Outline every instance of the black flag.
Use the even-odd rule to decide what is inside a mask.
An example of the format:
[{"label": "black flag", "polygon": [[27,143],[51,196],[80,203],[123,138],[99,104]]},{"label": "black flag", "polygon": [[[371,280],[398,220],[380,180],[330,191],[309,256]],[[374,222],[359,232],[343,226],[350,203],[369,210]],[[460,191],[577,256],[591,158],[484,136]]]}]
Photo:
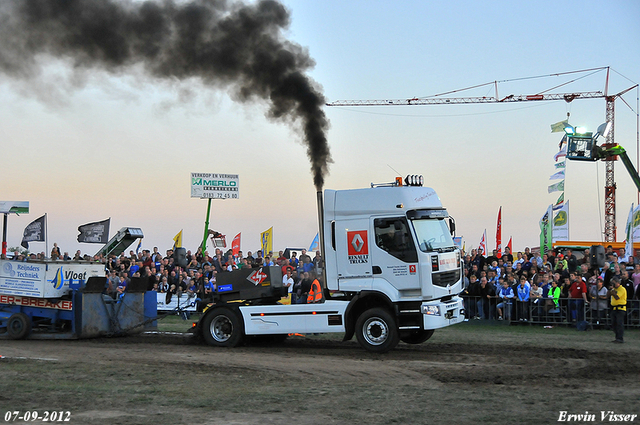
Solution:
[{"label": "black flag", "polygon": [[28,225],[25,229],[23,234],[23,238],[21,244],[27,250],[29,247],[28,243],[35,241],[41,242],[45,241],[45,219],[46,215],[43,216],[35,220]]},{"label": "black flag", "polygon": [[78,230],[80,233],[77,238],[78,242],[89,243],[107,243],[108,239],[110,222],[110,218],[103,221],[85,224],[78,227]]}]

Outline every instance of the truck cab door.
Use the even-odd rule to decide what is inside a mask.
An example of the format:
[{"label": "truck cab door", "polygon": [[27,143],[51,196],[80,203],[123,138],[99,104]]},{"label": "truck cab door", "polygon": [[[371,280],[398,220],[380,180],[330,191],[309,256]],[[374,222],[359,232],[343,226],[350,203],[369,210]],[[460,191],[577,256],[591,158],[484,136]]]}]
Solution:
[{"label": "truck cab door", "polygon": [[374,288],[378,285],[389,285],[399,292],[400,297],[421,297],[420,267],[418,267],[418,256],[415,244],[406,217],[393,217],[389,218],[373,218],[373,234],[375,240],[371,242],[372,247],[371,251],[372,263],[374,270]]},{"label": "truck cab door", "polygon": [[369,219],[356,219],[354,220],[341,220],[336,222],[336,245],[342,249],[338,249],[337,261],[338,269],[337,277],[339,290],[344,291],[359,291],[371,289],[372,280],[372,265],[370,255],[371,244],[369,234]]}]

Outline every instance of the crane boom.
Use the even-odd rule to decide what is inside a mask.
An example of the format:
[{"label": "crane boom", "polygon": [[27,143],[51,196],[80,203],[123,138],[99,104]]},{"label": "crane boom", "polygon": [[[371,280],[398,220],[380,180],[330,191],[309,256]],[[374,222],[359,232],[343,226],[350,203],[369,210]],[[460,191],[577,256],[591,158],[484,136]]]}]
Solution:
[{"label": "crane boom", "polygon": [[[355,100],[342,100],[326,103],[326,106],[406,106],[429,105],[462,104],[494,104],[533,101],[553,101],[562,100],[569,103],[577,99],[591,99],[604,98],[606,102],[606,121],[611,124],[611,130],[607,137],[608,147],[615,147],[613,126],[614,122],[614,105],[615,99],[632,89],[638,87],[637,84],[615,95],[608,95],[609,67],[606,67],[607,73],[605,92],[598,91],[565,93],[541,93],[530,95],[510,95],[503,98],[498,97],[498,81],[494,81],[495,89],[495,96],[475,97],[444,97],[444,95],[485,86],[489,84],[483,84],[467,88],[425,97],[418,97],[403,99]],[[604,239],[608,242],[615,242],[616,238],[615,211],[615,197],[616,187],[614,179],[614,161],[610,158],[605,158],[606,165],[605,178],[605,222]],[[546,91],[556,89],[561,86],[557,86]],[[600,68],[595,71],[598,71],[606,68]]]},{"label": "crane boom", "polygon": [[367,100],[343,100],[326,103],[327,106],[392,106],[415,105],[465,104],[482,103],[484,104],[497,103],[505,103],[529,101],[548,101],[563,100],[568,103],[576,99],[585,99],[604,98],[605,94],[600,91],[593,91],[591,92],[560,93],[525,95],[510,95],[500,99],[491,96],[485,97],[431,97],[403,99]]}]

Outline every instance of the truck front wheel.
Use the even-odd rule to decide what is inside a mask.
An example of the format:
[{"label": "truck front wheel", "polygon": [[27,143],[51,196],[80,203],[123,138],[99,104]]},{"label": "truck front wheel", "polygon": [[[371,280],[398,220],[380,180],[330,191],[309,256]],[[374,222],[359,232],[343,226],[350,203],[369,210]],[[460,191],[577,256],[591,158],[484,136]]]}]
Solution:
[{"label": "truck front wheel", "polygon": [[367,350],[372,352],[383,353],[393,349],[399,343],[399,334],[395,320],[387,310],[380,308],[373,308],[366,311],[359,316],[356,322],[356,337],[360,345]]},{"label": "truck front wheel", "polygon": [[214,311],[206,315],[203,320],[202,331],[203,338],[209,345],[221,347],[234,347],[240,344],[243,338],[242,323],[238,313],[230,309],[224,308],[218,308]]},{"label": "truck front wheel", "polygon": [[26,314],[22,313],[15,313],[8,318],[7,325],[7,333],[10,339],[22,339],[26,337],[31,331],[31,322],[29,318]]},{"label": "truck front wheel", "polygon": [[408,344],[420,344],[428,340],[433,334],[435,330],[420,330],[422,331],[417,331],[401,337],[402,341]]}]

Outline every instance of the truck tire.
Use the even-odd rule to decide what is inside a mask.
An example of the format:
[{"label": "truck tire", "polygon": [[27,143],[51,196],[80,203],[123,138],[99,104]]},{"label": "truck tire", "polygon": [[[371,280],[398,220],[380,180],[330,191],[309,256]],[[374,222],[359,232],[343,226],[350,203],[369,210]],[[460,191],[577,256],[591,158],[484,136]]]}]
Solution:
[{"label": "truck tire", "polygon": [[26,314],[22,313],[15,313],[8,318],[7,325],[7,333],[10,339],[23,339],[27,337],[31,331],[31,320]]},{"label": "truck tire", "polygon": [[368,351],[379,353],[383,353],[393,349],[399,342],[399,333],[396,322],[391,314],[386,310],[382,308],[373,308],[366,311],[359,316],[356,322],[356,337],[360,345]]},{"label": "truck tire", "polygon": [[402,341],[408,344],[420,344],[428,340],[433,334],[435,330],[422,330],[414,332],[400,338]]},{"label": "truck tire", "polygon": [[243,331],[242,320],[237,312],[225,307],[215,309],[204,317],[202,328],[202,334],[206,343],[212,346],[223,347],[234,347],[240,345],[243,339]]}]

